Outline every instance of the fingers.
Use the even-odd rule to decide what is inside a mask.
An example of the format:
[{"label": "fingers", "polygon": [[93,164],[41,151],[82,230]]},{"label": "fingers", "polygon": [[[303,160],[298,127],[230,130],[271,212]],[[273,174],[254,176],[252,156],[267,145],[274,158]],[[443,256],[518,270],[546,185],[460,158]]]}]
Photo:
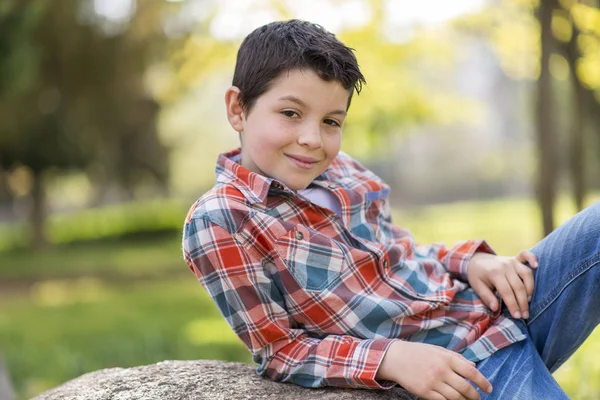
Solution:
[{"label": "fingers", "polygon": [[[519,266],[515,265],[514,268],[509,268],[507,272],[507,279],[511,287],[512,291],[517,303],[517,309],[515,310],[509,307],[514,318],[529,318],[528,305],[528,294],[526,286],[517,273],[516,269]],[[517,264],[519,262],[514,262]]]},{"label": "fingers", "polygon": [[447,400],[447,399],[444,395],[439,392],[435,391],[431,391],[429,395],[426,398],[430,400]]},{"label": "fingers", "polygon": [[503,269],[503,273],[499,274],[492,278],[492,282],[510,312],[512,317],[517,319],[524,318],[529,318],[529,302],[533,293],[534,285],[533,274],[530,268],[527,267],[515,259],[511,259],[506,261]]},{"label": "fingers", "polygon": [[474,281],[472,287],[479,296],[484,303],[494,312],[498,310],[499,306],[496,296],[488,286],[482,281]]},{"label": "fingers", "polygon": [[[480,397],[466,397],[463,395],[452,386],[452,384],[444,382],[440,387],[436,389],[437,393],[441,395],[443,399],[451,400],[478,399]],[[457,381],[461,381],[465,383],[470,386],[464,379],[455,374],[453,374],[457,379]]]},{"label": "fingers", "polygon": [[505,275],[497,279],[493,282],[496,289],[513,317],[514,318],[520,319],[521,315],[519,310],[519,306],[511,285],[508,279],[508,276]]},{"label": "fingers", "polygon": [[[492,389],[493,389],[491,384],[480,371],[476,368],[474,364],[465,359],[462,359],[465,361],[455,360],[452,366],[453,369],[466,384],[458,383],[452,386],[468,399],[474,398],[475,399],[479,399],[479,395],[473,386],[462,378],[465,378],[469,380],[478,387],[485,393],[491,393]],[[454,379],[453,382],[457,382]]]},{"label": "fingers", "polygon": [[535,255],[531,251],[527,250],[521,250],[516,257],[517,260],[521,262],[527,262],[531,268],[535,268],[534,269],[538,267],[538,261]]},{"label": "fingers", "polygon": [[534,281],[532,269],[531,269],[524,265],[520,263],[514,268],[519,277],[522,281],[526,289],[528,303],[530,301],[533,293],[534,287]]}]

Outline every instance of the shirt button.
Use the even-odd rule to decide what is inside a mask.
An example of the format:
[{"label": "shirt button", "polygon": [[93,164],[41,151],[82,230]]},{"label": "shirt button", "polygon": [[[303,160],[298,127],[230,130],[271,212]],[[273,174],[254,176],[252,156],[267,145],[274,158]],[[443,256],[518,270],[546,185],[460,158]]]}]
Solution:
[{"label": "shirt button", "polygon": [[295,234],[296,239],[299,240],[303,240],[304,236],[302,232],[298,231]]},{"label": "shirt button", "polygon": [[337,186],[334,184],[330,184],[329,183],[328,188],[333,189],[335,189]]},{"label": "shirt button", "polygon": [[383,265],[384,268],[388,268],[389,262],[388,264],[388,260],[384,260]]}]

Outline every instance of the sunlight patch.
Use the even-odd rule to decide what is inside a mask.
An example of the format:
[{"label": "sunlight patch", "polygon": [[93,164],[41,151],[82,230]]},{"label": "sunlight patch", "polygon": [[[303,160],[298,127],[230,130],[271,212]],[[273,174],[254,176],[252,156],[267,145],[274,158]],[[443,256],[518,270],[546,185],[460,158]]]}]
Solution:
[{"label": "sunlight patch", "polygon": [[184,335],[189,342],[196,345],[213,344],[226,344],[239,343],[239,340],[232,330],[222,318],[208,318],[206,319],[198,319],[191,321],[184,327],[183,331]]},{"label": "sunlight patch", "polygon": [[101,301],[106,297],[107,291],[104,284],[98,279],[89,277],[67,280],[52,280],[41,282],[34,284],[30,290],[32,301],[38,305],[52,307],[75,303],[87,303]]}]

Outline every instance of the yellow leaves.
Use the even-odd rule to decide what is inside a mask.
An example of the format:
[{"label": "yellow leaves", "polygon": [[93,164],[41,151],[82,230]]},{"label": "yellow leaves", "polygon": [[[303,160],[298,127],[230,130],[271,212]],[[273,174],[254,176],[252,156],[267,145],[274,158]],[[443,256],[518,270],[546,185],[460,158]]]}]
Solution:
[{"label": "yellow leaves", "polygon": [[559,10],[554,10],[552,16],[551,27],[554,37],[560,41],[565,42],[570,42],[573,32],[572,26],[569,18],[569,14],[567,11]]},{"label": "yellow leaves", "polygon": [[576,65],[576,69],[577,75],[584,86],[590,89],[600,89],[600,54],[596,53],[589,56],[585,56],[577,60]]},{"label": "yellow leaves", "polygon": [[[535,8],[539,7],[539,2],[531,0],[503,0],[498,5],[484,11],[471,19],[482,23],[476,25],[466,22],[460,25],[468,31],[473,29],[491,40],[494,50],[498,53],[500,64],[507,75],[514,79],[538,79],[540,71],[541,45],[540,40],[540,26],[534,13]],[[575,33],[574,27],[578,28],[577,45],[583,56],[577,63],[577,75],[588,88],[600,89],[600,10],[572,0],[560,0],[560,8],[553,11],[551,26],[553,36],[562,43],[568,43]],[[569,79],[570,69],[567,61],[562,55],[554,54],[550,58],[550,73],[557,80]]]},{"label": "yellow leaves", "polygon": [[568,10],[572,7],[577,4],[578,0],[559,0],[559,2],[560,6],[566,10]]},{"label": "yellow leaves", "polygon": [[214,37],[204,34],[195,34],[187,38],[182,48],[173,52],[168,64],[160,65],[148,72],[147,81],[158,101],[163,104],[175,102],[185,93],[201,84],[208,77],[224,68],[231,69],[234,64],[238,43],[218,40]]},{"label": "yellow leaves", "polygon": [[587,87],[587,88],[599,90],[600,88],[600,38],[588,33],[579,33],[577,40],[577,45],[583,56],[576,61],[576,73],[583,85]]},{"label": "yellow leaves", "polygon": [[492,40],[499,55],[501,65],[506,74],[513,79],[536,79],[539,74],[540,42],[539,34],[540,30],[539,25],[532,16],[523,16],[522,20],[513,21],[513,23],[506,23],[495,28],[492,34]]},{"label": "yellow leaves", "polygon": [[535,9],[539,7],[539,2],[544,0],[510,0],[510,2],[517,6],[530,8],[531,9]]},{"label": "yellow leaves", "polygon": [[394,136],[399,136],[414,125],[426,123],[446,123],[457,120],[466,113],[460,102],[455,102],[457,96],[440,94],[442,90],[433,83],[427,86],[423,83],[436,80],[438,75],[451,68],[455,50],[451,39],[441,40],[439,35],[421,32],[412,41],[404,43],[396,43],[383,33],[380,21],[374,21],[358,29],[340,34],[340,39],[355,50],[361,69],[368,83],[361,94],[353,98],[350,113],[344,128],[343,148],[357,157],[367,157],[371,154],[389,149],[389,139]]},{"label": "yellow leaves", "polygon": [[600,38],[590,34],[584,33],[580,33],[577,38],[577,45],[580,51],[584,54],[589,54],[600,53]]},{"label": "yellow leaves", "polygon": [[182,57],[184,60],[178,72],[178,75],[181,82],[188,86],[195,86],[205,74],[214,70],[219,66],[233,64],[234,57],[235,53],[230,45],[207,36],[193,36],[187,40],[184,47]]},{"label": "yellow leaves", "polygon": [[571,9],[571,14],[574,21],[577,27],[583,32],[594,32],[600,36],[600,10],[596,8],[588,6],[584,4],[579,3],[574,5]]}]

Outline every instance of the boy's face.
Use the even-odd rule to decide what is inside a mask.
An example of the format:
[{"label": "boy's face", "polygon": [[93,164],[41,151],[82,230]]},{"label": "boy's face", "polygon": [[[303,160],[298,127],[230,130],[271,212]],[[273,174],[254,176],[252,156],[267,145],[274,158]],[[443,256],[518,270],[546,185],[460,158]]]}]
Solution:
[{"label": "boy's face", "polygon": [[228,117],[233,128],[242,134],[242,166],[256,173],[277,179],[293,190],[299,190],[307,187],[311,181],[325,171],[340,150],[342,127],[346,115],[349,93],[342,85],[334,81],[324,81],[315,72],[308,70],[293,70],[283,73],[271,83],[270,89],[258,98],[249,113],[245,113],[239,105],[238,99],[239,89],[235,87],[230,88],[226,94]]}]

